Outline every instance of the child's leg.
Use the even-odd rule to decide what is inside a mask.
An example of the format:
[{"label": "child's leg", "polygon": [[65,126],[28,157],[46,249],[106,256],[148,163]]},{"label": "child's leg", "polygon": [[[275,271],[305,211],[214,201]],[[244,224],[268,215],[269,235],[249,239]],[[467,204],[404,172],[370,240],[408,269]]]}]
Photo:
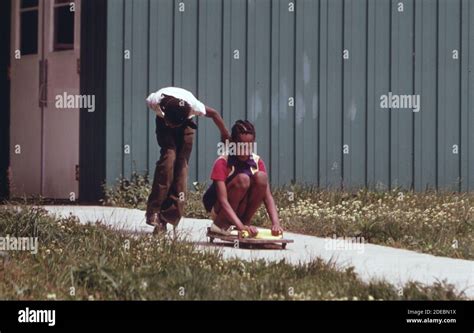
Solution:
[{"label": "child's leg", "polygon": [[266,173],[262,172],[258,172],[251,177],[251,182],[247,197],[247,203],[242,214],[241,220],[243,224],[249,225],[253,216],[261,205],[265,196],[268,184],[268,177]]},{"label": "child's leg", "polygon": [[178,130],[176,134],[177,152],[176,161],[174,167],[174,178],[165,205],[162,206],[161,215],[166,222],[177,225],[184,214],[184,208],[186,197],[187,187],[188,167],[189,159],[191,154],[194,137],[194,131],[191,127],[187,127]]},{"label": "child's leg", "polygon": [[157,128],[156,133],[158,143],[161,148],[160,153],[160,158],[156,164],[151,192],[148,199],[147,206],[147,223],[157,225],[162,221],[158,221],[153,217],[160,213],[161,207],[168,195],[174,176],[174,168],[176,157],[176,146],[175,137],[172,129],[170,129],[164,125],[164,122],[161,118],[157,117],[156,124]]},{"label": "child's leg", "polygon": [[[230,205],[235,212],[239,212],[239,206],[244,202],[247,195],[248,190],[250,186],[250,179],[248,175],[242,174],[237,174],[227,185],[227,193],[228,201]],[[215,208],[217,216],[214,222],[218,227],[228,229],[232,224],[227,218],[223,210],[217,202]]]},{"label": "child's leg", "polygon": [[245,214],[246,209],[248,201],[248,196],[249,198],[248,191],[247,193],[240,203],[237,209],[237,214],[239,218],[240,219],[242,220]]}]

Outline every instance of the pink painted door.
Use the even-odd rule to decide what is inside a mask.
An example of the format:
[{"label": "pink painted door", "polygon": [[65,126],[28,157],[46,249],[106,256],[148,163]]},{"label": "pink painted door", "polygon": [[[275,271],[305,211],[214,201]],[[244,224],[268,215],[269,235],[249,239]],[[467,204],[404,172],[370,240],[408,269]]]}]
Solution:
[{"label": "pink painted door", "polygon": [[41,138],[42,134],[42,110],[39,104],[39,63],[41,59],[42,31],[43,22],[41,1],[22,2],[15,0],[12,4],[12,16],[11,61],[10,76],[11,82],[10,131],[11,135],[10,160],[10,190],[12,196],[33,195],[41,194],[42,150]]},{"label": "pink painted door", "polygon": [[49,198],[76,200],[78,193],[78,182],[76,178],[76,167],[79,163],[79,105],[59,103],[64,97],[79,95],[79,82],[78,63],[80,48],[80,0],[14,0],[12,11],[12,49],[17,52],[12,54],[11,69],[11,154],[12,196],[39,195]]}]

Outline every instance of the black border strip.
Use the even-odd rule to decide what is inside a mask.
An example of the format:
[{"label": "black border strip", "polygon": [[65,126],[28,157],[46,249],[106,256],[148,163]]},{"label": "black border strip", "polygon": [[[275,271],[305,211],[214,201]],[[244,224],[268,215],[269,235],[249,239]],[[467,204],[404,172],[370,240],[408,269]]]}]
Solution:
[{"label": "black border strip", "polygon": [[106,177],[106,69],[107,47],[107,0],[81,0],[81,36],[80,69],[80,94],[95,94],[95,112],[90,112],[86,109],[80,109],[80,142],[79,201],[83,203],[97,203],[103,196],[102,188]]}]

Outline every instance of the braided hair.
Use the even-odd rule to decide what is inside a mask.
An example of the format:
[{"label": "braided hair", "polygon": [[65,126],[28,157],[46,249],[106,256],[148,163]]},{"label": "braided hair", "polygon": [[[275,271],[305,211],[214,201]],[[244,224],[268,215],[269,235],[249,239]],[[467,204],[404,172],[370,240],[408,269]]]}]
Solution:
[{"label": "braided hair", "polygon": [[240,139],[240,135],[245,134],[251,134],[255,140],[256,136],[256,133],[254,125],[249,121],[247,120],[239,120],[235,122],[236,123],[232,126],[231,133],[231,140],[234,142],[238,142]]}]

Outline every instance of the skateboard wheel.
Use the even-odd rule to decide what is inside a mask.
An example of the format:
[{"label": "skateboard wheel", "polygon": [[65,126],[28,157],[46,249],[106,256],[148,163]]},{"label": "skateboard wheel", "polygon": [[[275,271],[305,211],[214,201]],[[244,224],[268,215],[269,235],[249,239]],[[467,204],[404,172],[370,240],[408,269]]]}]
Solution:
[{"label": "skateboard wheel", "polygon": [[214,238],[212,237],[210,237],[209,240],[210,243],[213,243],[214,242]]},{"label": "skateboard wheel", "polygon": [[285,243],[282,244],[282,249],[286,249],[287,244]]}]

